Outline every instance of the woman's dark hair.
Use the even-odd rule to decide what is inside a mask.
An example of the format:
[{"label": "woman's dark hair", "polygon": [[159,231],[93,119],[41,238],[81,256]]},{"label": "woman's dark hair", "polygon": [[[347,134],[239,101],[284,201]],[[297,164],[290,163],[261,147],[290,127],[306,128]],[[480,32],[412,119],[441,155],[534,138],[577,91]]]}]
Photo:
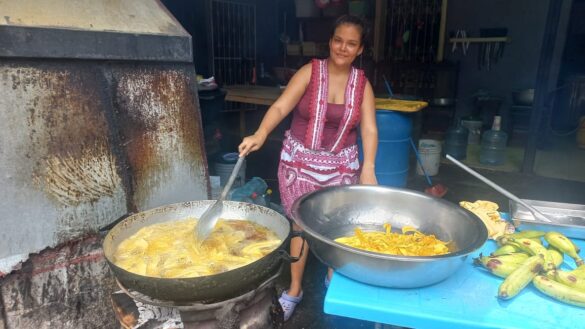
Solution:
[{"label": "woman's dark hair", "polygon": [[365,49],[368,33],[368,27],[365,21],[358,16],[350,15],[343,15],[338,18],[335,22],[332,29],[330,38],[333,38],[336,29],[341,25],[348,24],[356,26],[360,28],[361,35],[361,43]]}]

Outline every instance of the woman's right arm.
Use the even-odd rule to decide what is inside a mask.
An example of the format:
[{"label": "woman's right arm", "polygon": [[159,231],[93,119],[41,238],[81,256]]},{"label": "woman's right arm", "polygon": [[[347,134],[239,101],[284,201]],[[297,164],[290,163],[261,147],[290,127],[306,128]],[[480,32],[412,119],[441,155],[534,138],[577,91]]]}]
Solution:
[{"label": "woman's right arm", "polygon": [[242,142],[238,147],[240,156],[246,156],[251,152],[260,149],[264,143],[267,137],[284,118],[291,112],[301,99],[309,83],[311,75],[311,64],[306,64],[294,74],[283,93],[268,110],[263,119],[259,127],[253,135],[245,137]]}]

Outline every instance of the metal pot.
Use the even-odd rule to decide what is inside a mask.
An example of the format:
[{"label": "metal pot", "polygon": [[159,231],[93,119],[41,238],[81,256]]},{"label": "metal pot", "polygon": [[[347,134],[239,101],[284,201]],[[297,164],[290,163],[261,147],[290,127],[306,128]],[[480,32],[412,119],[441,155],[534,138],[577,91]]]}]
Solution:
[{"label": "metal pot", "polygon": [[[455,272],[464,262],[468,254],[480,248],[487,239],[487,229],[481,220],[470,212],[449,202],[410,190],[379,186],[347,185],[322,189],[304,196],[293,204],[292,214],[295,222],[304,230],[304,234],[313,252],[320,260],[340,273],[357,281],[380,286],[400,288],[414,288],[433,284],[443,280]],[[368,230],[382,230],[383,223],[389,223],[396,229],[406,226],[412,226],[427,234],[432,234],[444,241],[451,241],[456,249],[449,254],[425,257],[395,256],[365,251],[347,246],[334,241],[337,237],[353,235],[356,227]]]},{"label": "metal pot", "polygon": [[298,258],[289,256],[282,248],[291,231],[290,222],[283,216],[271,209],[248,203],[229,201],[224,201],[222,218],[228,219],[253,221],[270,229],[283,241],[275,251],[252,263],[233,270],[213,275],[200,277],[172,279],[143,276],[126,271],[113,263],[113,254],[119,244],[142,228],[149,225],[189,218],[199,218],[208,207],[215,201],[211,200],[204,200],[166,205],[129,216],[111,229],[106,236],[103,245],[104,253],[110,267],[121,284],[126,287],[156,299],[183,302],[194,302],[208,303],[226,300],[252,290],[260,285],[264,281],[279,271],[283,260],[295,262]]},{"label": "metal pot", "polygon": [[524,89],[526,90],[522,90],[513,92],[513,100],[514,104],[524,106],[530,106],[533,104],[534,98],[534,89]]}]

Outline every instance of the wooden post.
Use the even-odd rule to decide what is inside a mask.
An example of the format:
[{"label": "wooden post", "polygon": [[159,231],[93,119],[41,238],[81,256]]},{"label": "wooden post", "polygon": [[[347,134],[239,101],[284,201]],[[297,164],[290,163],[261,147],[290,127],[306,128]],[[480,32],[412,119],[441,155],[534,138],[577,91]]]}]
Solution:
[{"label": "wooden post", "polygon": [[549,5],[537,72],[535,91],[532,111],[531,112],[529,134],[524,155],[522,166],[522,172],[530,174],[534,173],[534,167],[536,156],[537,146],[547,139],[548,121],[547,111],[552,110],[547,106],[546,102],[550,92],[556,85],[558,78],[567,32],[573,0],[549,1]]},{"label": "wooden post", "polygon": [[375,5],[375,14],[374,31],[374,35],[373,56],[374,62],[378,62],[384,58],[384,57],[386,30],[387,4],[387,0],[376,0]]},{"label": "wooden post", "polygon": [[441,7],[441,13],[439,33],[438,48],[436,61],[439,63],[443,61],[444,56],[445,38],[445,34],[447,18],[447,10],[448,0],[442,0]]}]

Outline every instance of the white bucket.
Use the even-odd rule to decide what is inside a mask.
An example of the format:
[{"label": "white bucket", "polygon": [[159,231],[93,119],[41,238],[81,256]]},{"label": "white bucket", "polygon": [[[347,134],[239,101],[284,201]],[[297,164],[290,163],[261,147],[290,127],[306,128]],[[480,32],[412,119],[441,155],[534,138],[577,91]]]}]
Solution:
[{"label": "white bucket", "polygon": [[[427,139],[420,139],[418,149],[422,164],[426,172],[429,176],[433,176],[438,174],[440,163],[442,146],[441,148],[441,142],[437,140]],[[424,175],[424,174],[417,160],[417,164],[416,171],[418,175]]]},{"label": "white bucket", "polygon": [[[221,187],[225,186],[235,166],[235,161],[237,161],[238,153],[227,153],[222,156],[224,161],[222,162],[215,162],[214,165],[215,173],[220,179],[220,183]],[[245,183],[246,161],[245,159],[240,169],[233,184],[232,188],[235,188],[241,186]]]}]

